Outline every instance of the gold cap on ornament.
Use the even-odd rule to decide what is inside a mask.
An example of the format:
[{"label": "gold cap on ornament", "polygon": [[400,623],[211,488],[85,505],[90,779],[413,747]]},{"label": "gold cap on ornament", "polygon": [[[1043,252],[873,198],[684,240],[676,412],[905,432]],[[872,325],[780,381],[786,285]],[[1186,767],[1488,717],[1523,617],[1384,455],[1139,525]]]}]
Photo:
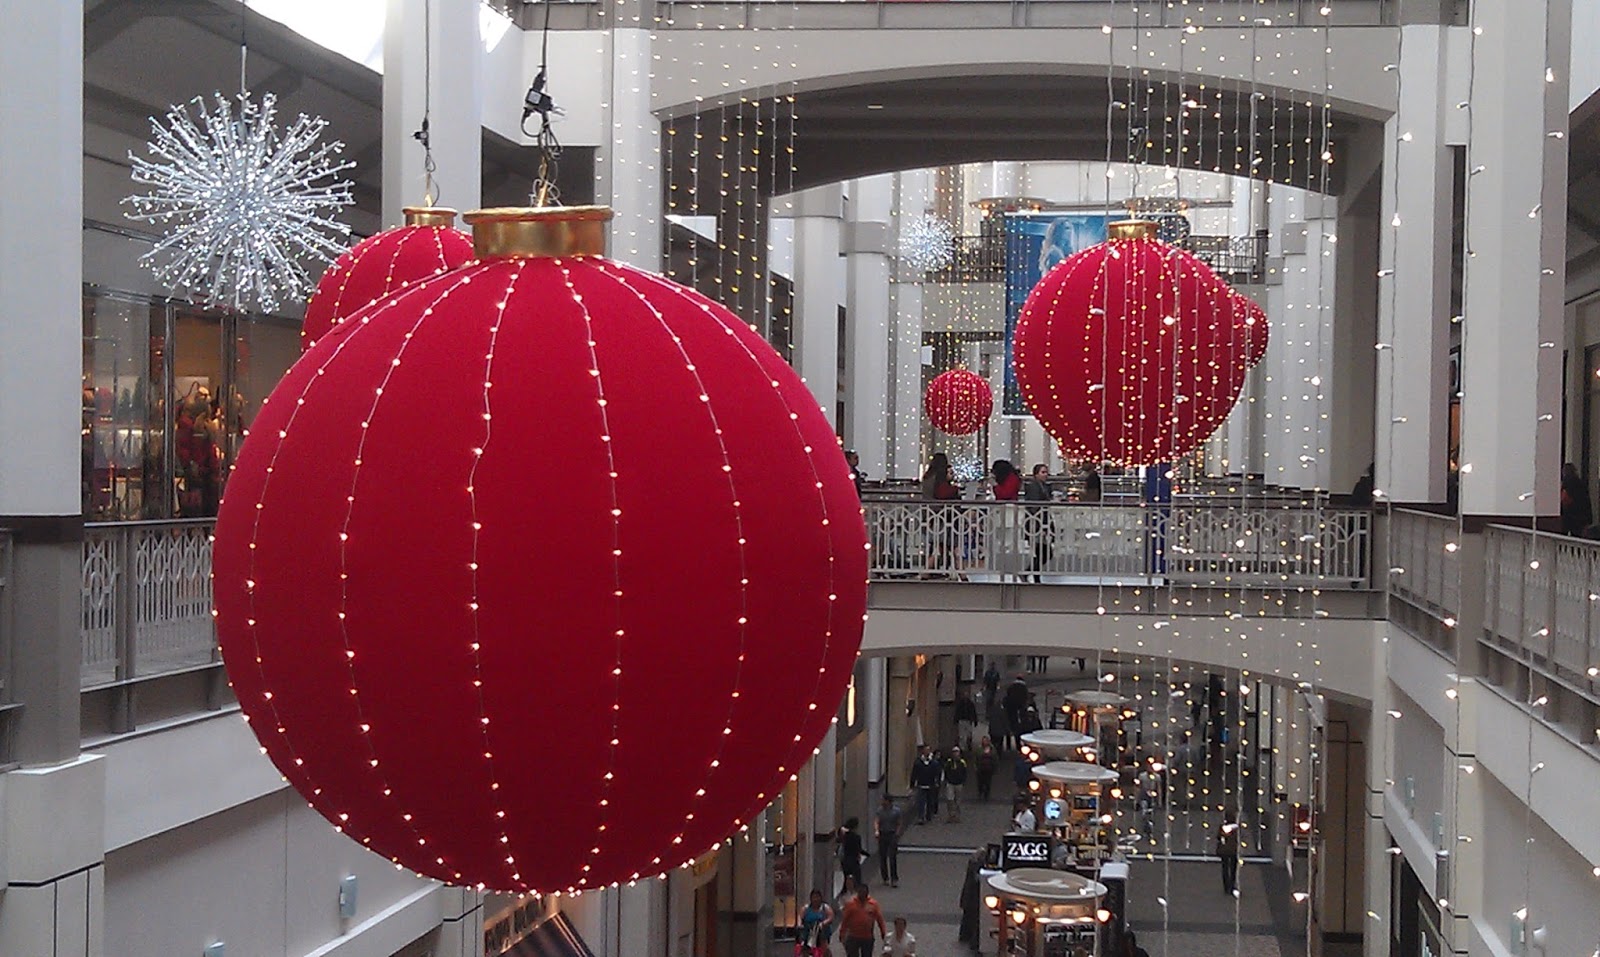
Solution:
[{"label": "gold cap on ornament", "polygon": [[427,206],[413,207],[409,206],[402,209],[406,226],[454,227],[458,211],[452,208]]},{"label": "gold cap on ornament", "polygon": [[527,258],[604,255],[606,248],[607,224],[614,214],[609,207],[599,206],[509,207],[482,209],[466,213],[463,218],[472,228],[475,254],[480,258]]},{"label": "gold cap on ornament", "polygon": [[1156,239],[1158,232],[1158,224],[1152,220],[1134,219],[1113,222],[1108,225],[1108,240]]}]

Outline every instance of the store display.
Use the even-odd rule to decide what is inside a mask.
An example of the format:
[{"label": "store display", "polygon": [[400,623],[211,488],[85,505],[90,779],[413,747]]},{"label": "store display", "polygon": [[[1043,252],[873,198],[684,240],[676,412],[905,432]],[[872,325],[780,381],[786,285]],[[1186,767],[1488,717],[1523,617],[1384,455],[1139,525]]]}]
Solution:
[{"label": "store display", "polygon": [[244,90],[232,99],[216,94],[214,109],[201,96],[169,109],[163,121],[151,118],[150,160],[129,152],[133,181],[151,190],[122,200],[132,208],[129,219],[161,226],[166,234],[139,258],[166,287],[202,303],[269,312],[302,295],[311,283],[304,262],[331,262],[344,251],[349,226],[332,218],[353,202],[350,182],[339,175],[354,165],[340,159],[341,141],[318,142],[328,122],[302,114],[283,131],[275,124],[276,97],[268,92],[257,105]]},{"label": "store display", "polygon": [[436,207],[405,207],[405,224],[370,236],[339,257],[323,275],[306,306],[301,335],[302,351],[307,350],[326,332],[358,310],[383,297],[437,273],[473,261],[472,240],[454,227],[456,210]]},{"label": "store display", "polygon": [[1244,351],[1234,346],[1232,291],[1194,256],[1153,239],[1154,223],[1135,221],[1113,224],[1109,241],[1070,255],[1031,291],[1017,324],[1013,356],[1015,372],[1027,406],[1063,447],[1093,460],[1128,465],[1148,465],[1171,461],[1193,450],[1222,424],[1239,395],[1246,371]]},{"label": "store display", "polygon": [[950,435],[967,435],[977,432],[987,421],[993,410],[993,394],[988,382],[982,377],[963,368],[955,368],[939,374],[929,384],[924,394],[924,409],[930,423],[939,430]]},{"label": "store display", "polygon": [[[688,863],[754,819],[809,758],[837,715],[862,638],[867,572],[866,539],[859,502],[837,439],[803,381],[742,319],[695,292],[601,256],[609,210],[585,207],[469,212],[480,262],[424,280],[361,311],[316,343],[285,376],[251,427],[217,523],[214,560],[217,631],[235,693],[265,751],[296,789],[333,824],[375,852],[435,879],[514,892],[589,889],[652,876]],[[541,496],[529,476],[555,481]]]}]

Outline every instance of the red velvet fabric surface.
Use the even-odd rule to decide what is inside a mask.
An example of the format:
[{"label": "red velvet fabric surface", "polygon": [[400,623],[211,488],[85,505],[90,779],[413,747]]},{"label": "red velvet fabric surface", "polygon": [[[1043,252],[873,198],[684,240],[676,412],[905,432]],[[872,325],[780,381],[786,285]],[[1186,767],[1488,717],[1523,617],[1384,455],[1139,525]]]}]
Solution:
[{"label": "red velvet fabric surface", "polygon": [[1115,239],[1077,253],[1056,266],[1031,292],[1018,319],[1013,348],[1014,371],[1028,407],[1069,456],[1137,466],[1171,461],[1193,450],[1221,425],[1237,398],[1246,372],[1241,323],[1235,319],[1234,294],[1204,263],[1187,253],[1152,239]]},{"label": "red velvet fabric surface", "polygon": [[402,226],[369,236],[339,257],[323,275],[306,306],[301,333],[302,353],[352,313],[387,295],[444,270],[463,265],[475,259],[471,238],[456,229],[437,226]]},{"label": "red velvet fabric surface", "polygon": [[987,381],[980,376],[965,369],[952,369],[938,375],[929,384],[924,395],[924,410],[930,422],[939,430],[951,435],[967,435],[978,431],[991,415],[993,407],[992,391]]},{"label": "red velvet fabric surface", "polygon": [[741,320],[697,293],[603,258],[539,259],[476,263],[415,284],[359,313],[316,343],[287,374],[251,427],[219,515],[214,556],[217,627],[225,663],[244,712],[272,761],[320,813],[369,848],[432,878],[511,891],[589,888],[656,874],[691,861],[756,816],[811,756],[837,714],[862,637],[867,575],[866,536],[853,482],[834,433],[801,379]]}]

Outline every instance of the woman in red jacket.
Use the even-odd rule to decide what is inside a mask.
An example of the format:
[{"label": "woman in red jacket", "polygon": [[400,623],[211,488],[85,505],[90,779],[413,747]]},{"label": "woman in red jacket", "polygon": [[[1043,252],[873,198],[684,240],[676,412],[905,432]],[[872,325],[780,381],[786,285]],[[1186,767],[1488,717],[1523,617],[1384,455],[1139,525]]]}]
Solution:
[{"label": "woman in red jacket", "polygon": [[1015,468],[1008,460],[996,460],[992,467],[992,474],[995,480],[994,499],[1001,501],[1013,501],[1018,499],[1022,484],[1020,473]]}]

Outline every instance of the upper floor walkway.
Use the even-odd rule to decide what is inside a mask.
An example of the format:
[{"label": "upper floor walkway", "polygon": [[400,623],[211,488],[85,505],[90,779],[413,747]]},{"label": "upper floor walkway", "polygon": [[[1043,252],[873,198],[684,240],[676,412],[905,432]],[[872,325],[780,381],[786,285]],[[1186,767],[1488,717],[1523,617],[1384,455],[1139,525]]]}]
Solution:
[{"label": "upper floor walkway", "polygon": [[[1312,497],[1178,498],[1170,504],[1146,505],[1111,493],[1103,503],[926,502],[909,498],[868,499],[863,506],[873,556],[866,654],[943,653],[999,648],[1161,656],[1315,683],[1354,698],[1369,697],[1371,643],[1385,619],[1423,638],[1467,673],[1480,675],[1524,701],[1543,698],[1546,716],[1581,736],[1593,736],[1600,707],[1600,544],[1507,526],[1468,529],[1454,516],[1340,507]],[[88,525],[82,552],[80,666],[86,735],[108,734],[229,700],[210,617],[210,519]],[[0,662],[6,661],[10,594],[5,588],[9,539],[0,533]]]}]

